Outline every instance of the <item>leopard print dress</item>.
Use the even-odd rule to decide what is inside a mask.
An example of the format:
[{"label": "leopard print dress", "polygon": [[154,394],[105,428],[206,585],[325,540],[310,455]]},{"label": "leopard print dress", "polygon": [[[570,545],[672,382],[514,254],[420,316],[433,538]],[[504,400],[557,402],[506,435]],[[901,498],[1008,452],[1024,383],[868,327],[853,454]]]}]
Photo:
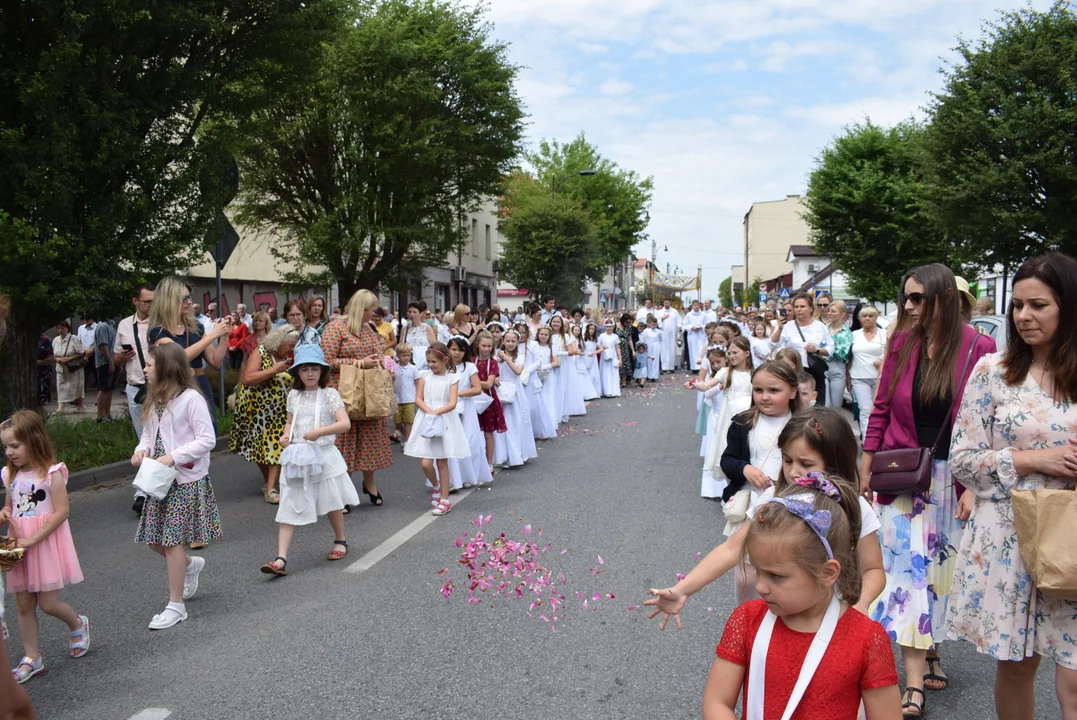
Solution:
[{"label": "leopard print dress", "polygon": [[[280,373],[256,386],[241,386],[237,394],[235,417],[229,444],[229,450],[251,462],[269,465],[279,465],[282,448],[280,441],[287,418],[287,397],[291,376],[286,373]],[[273,356],[260,344],[256,349],[260,356],[260,370],[270,370],[274,364]]]}]

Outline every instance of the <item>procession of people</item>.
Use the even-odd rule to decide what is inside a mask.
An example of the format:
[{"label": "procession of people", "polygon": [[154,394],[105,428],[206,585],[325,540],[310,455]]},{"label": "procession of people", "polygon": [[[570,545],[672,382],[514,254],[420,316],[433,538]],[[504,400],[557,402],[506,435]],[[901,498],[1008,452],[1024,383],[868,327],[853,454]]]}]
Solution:
[{"label": "procession of people", "polygon": [[[651,616],[680,623],[686,599],[732,569],[736,608],[726,628],[704,698],[704,717],[726,717],[740,697],[765,624],[778,657],[797,658],[796,632],[826,639],[843,632],[857,651],[804,663],[800,717],[923,717],[930,693],[946,690],[945,643],[963,639],[997,661],[996,706],[999,718],[1033,717],[1033,682],[1042,656],[1055,662],[1055,686],[1063,718],[1077,717],[1077,601],[1038,586],[1017,547],[1030,539],[1014,524],[1013,493],[1075,488],[1077,472],[1077,349],[1069,332],[1077,305],[1077,261],[1055,253],[1026,261],[1014,276],[1005,348],[970,325],[967,284],[942,264],[911,268],[902,279],[897,315],[884,332],[874,306],[859,306],[852,331],[847,303],[823,293],[796,293],[781,314],[774,307],[715,308],[695,300],[683,313],[668,300],[619,314],[567,309],[548,296],[514,313],[459,305],[439,318],[416,300],[400,318],[379,306],[375,293],[361,289],[327,319],[324,299],[288,301],[283,322],[251,333],[237,316],[201,324],[192,309],[190,287],[180,277],[133,289],[133,315],[120,321],[111,357],[127,370],[129,408],[141,439],[130,457],[137,473],[136,538],[164,560],[169,598],[148,629],[162,631],[191,618],[186,602],[197,593],[208,556],[191,552],[219,540],[226,531],[213,491],[209,456],[216,443],[216,398],[203,370],[241,352],[230,451],[259,466],[264,500],[277,507],[278,539],[275,556],[258,569],[272,579],[289,575],[289,552],[297,527],[328,520],[326,561],[340,561],[350,552],[343,519],[364,497],[373,507],[393,502],[378,489],[377,474],[395,463],[393,441],[419,463],[435,517],[449,514],[457,491],[492,484],[504,471],[536,461],[539,444],[556,439],[560,425],[587,413],[588,405],[691,367],[683,386],[695,399],[687,423],[700,438],[702,497],[715,501],[726,539],[673,587],[651,589]],[[7,574],[25,654],[12,675],[21,684],[46,671],[37,631],[37,608],[67,624],[71,657],[80,658],[91,649],[91,621],[59,598],[61,590],[84,579],[68,522],[67,467],[58,461],[40,416],[22,411],[0,425],[9,502],[0,513],[26,554]],[[72,327],[63,322],[53,348],[64,403],[79,398],[83,378],[70,363],[86,354]],[[352,411],[353,384],[358,371],[387,375],[392,408],[369,417]],[[863,678],[859,686],[837,687],[832,678],[852,672]],[[906,681],[900,692],[891,642],[898,647]],[[782,676],[773,691],[787,698],[796,676]],[[783,589],[782,576],[799,578],[796,592]],[[847,393],[857,406],[856,414],[843,412]],[[748,687],[746,703],[763,703]],[[804,548],[790,558],[782,546]]]}]

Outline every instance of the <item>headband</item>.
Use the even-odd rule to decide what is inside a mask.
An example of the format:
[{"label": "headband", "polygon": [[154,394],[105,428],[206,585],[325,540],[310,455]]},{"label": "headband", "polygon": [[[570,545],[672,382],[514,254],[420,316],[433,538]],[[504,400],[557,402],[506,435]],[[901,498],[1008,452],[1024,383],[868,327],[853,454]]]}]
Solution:
[{"label": "headband", "polygon": [[497,321],[492,321],[486,324],[486,328],[495,327],[495,326],[504,330],[505,326],[501,322]]},{"label": "headband", "polygon": [[443,359],[448,360],[448,355],[441,351],[437,349],[432,347],[428,347],[427,352],[434,352],[438,355],[442,357]]},{"label": "headband", "polygon": [[727,353],[727,348],[720,344],[715,344],[707,347],[706,349],[708,353],[715,351],[719,351],[723,353]]},{"label": "headband", "polygon": [[[826,536],[831,526],[831,513],[827,510],[814,511],[814,499],[812,495],[807,493],[780,498],[773,498],[764,503],[764,507],[770,504],[779,504],[783,506],[792,514],[804,520],[821,541],[829,559],[835,559],[832,550]],[[764,512],[759,512],[757,516],[760,523],[764,522]]]},{"label": "headband", "polygon": [[465,335],[457,333],[452,335],[449,340],[455,339],[462,340],[469,344],[471,343],[471,339]]}]

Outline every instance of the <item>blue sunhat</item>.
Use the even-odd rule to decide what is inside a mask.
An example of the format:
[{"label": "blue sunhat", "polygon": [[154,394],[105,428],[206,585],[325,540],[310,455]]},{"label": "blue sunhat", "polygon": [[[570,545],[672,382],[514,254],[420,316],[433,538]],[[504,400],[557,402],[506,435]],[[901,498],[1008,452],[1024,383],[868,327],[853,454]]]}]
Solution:
[{"label": "blue sunhat", "polygon": [[305,344],[296,347],[294,351],[294,361],[291,369],[293,370],[302,365],[314,364],[326,367],[330,367],[328,363],[325,361],[323,352],[319,346],[314,344]]}]

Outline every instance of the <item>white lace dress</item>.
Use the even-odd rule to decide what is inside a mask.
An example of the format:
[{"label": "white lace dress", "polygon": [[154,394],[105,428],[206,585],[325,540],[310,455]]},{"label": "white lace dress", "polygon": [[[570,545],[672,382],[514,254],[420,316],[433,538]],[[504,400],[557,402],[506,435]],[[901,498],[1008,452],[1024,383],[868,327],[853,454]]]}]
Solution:
[{"label": "white lace dress", "polygon": [[276,522],[294,525],[313,525],[319,517],[333,511],[342,510],[345,505],[359,506],[360,500],[347,469],[347,464],[335,444],[335,435],[323,436],[312,442],[303,439],[306,432],[335,423],[336,411],[345,407],[336,389],[324,388],[316,392],[291,390],[287,399],[287,410],[293,417],[290,445],[281,452],[280,501],[276,517]]},{"label": "white lace dress", "polygon": [[[427,438],[420,434],[427,414],[417,407],[412,431],[404,449],[404,454],[412,457],[433,459],[448,458],[465,458],[470,456],[471,450],[461,419],[461,415],[455,410],[441,415],[444,426],[444,434],[440,437]],[[458,373],[446,373],[438,376],[428,369],[420,371],[419,376],[423,381],[423,401],[428,407],[436,409],[448,405],[452,385],[460,383],[462,376]],[[457,398],[458,407],[464,402],[464,398]]]}]

